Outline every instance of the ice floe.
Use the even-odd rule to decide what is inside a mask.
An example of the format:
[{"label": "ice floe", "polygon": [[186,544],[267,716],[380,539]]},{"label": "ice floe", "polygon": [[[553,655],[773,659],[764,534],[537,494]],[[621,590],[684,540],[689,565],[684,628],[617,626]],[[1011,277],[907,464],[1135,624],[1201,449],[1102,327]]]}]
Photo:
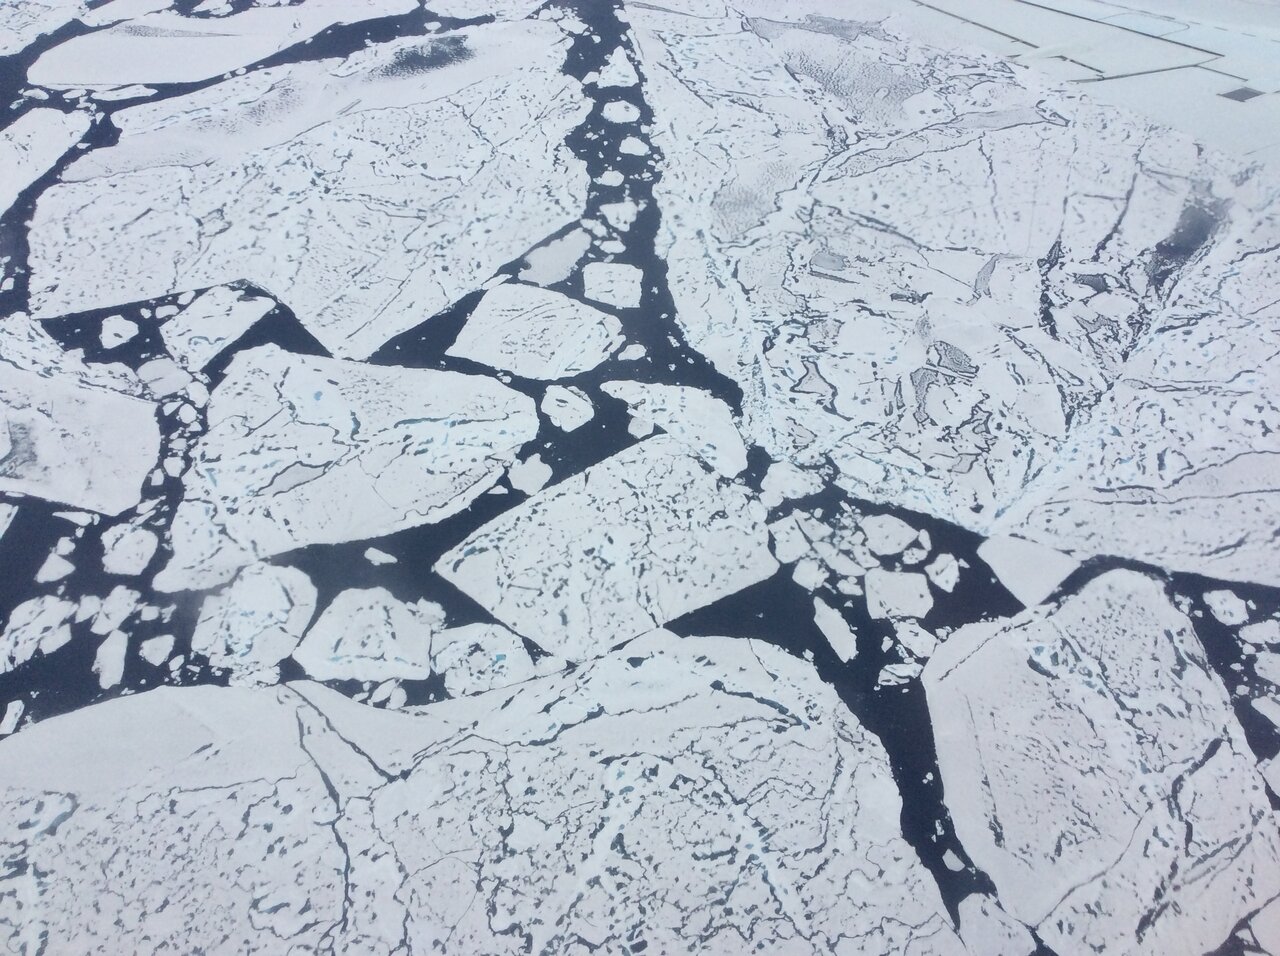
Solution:
[{"label": "ice floe", "polygon": [[207,434],[200,439],[171,530],[173,557],[157,577],[157,586],[169,590],[210,587],[228,580],[242,565],[309,544],[369,538],[441,519],[461,510],[498,478],[517,450],[537,432],[537,414],[532,400],[490,379],[447,372],[377,367],[331,359],[291,355],[271,345],[238,353],[210,398]]},{"label": "ice floe", "polygon": [[572,660],[596,656],[608,648],[772,575],[778,567],[768,549],[762,508],[738,488],[718,479],[676,440],[659,435],[559,483],[489,523],[442,557],[435,570],[517,633],[534,640],[543,648]]},{"label": "ice floe", "polygon": [[1224,690],[1209,666],[1189,620],[1171,604],[1158,581],[1131,571],[1110,571],[1056,607],[959,629],[936,651],[924,674],[948,806],[965,849],[993,881],[1007,913],[1035,930],[1057,953],[1074,954],[1118,946],[1131,953],[1206,952],[1219,945],[1239,922],[1280,891],[1280,835],[1263,784]]},{"label": "ice floe", "polygon": [[621,325],[616,317],[553,291],[517,284],[502,284],[486,292],[447,354],[466,358],[528,378],[552,380],[570,377],[597,367],[622,344]]}]

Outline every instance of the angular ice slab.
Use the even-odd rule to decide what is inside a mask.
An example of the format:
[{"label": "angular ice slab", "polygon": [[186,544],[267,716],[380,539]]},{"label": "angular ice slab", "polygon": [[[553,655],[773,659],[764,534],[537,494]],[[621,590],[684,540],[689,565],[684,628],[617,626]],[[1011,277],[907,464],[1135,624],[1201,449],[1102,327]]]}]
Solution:
[{"label": "angular ice slab", "polygon": [[485,293],[448,353],[528,378],[550,380],[570,377],[598,366],[622,344],[621,325],[617,318],[559,293],[531,286],[506,283]]},{"label": "angular ice slab", "polygon": [[1033,928],[1058,954],[1076,956],[1121,946],[1134,955],[1212,951],[1247,915],[1280,892],[1280,833],[1260,775],[1224,688],[1210,668],[1189,619],[1172,605],[1158,581],[1131,571],[1113,571],[1095,580],[1057,607],[960,629],[938,648],[923,673],[947,804],[965,849],[994,882],[1007,912]]},{"label": "angular ice slab", "polygon": [[0,491],[15,492],[113,516],[139,503],[145,478],[158,462],[160,438],[156,407],[150,402],[83,384],[69,375],[44,376],[0,361]]},{"label": "angular ice slab", "polygon": [[617,644],[771,576],[779,567],[768,549],[763,506],[715,474],[673,438],[658,435],[545,490],[486,525],[440,559],[435,570],[491,612],[499,621],[548,650],[573,660],[594,657]]},{"label": "angular ice slab", "polygon": [[447,372],[382,367],[286,353],[273,345],[238,353],[211,398],[208,413],[209,432],[199,442],[172,528],[173,558],[156,579],[157,586],[169,590],[212,587],[227,580],[243,565],[305,545],[363,539],[438,520],[460,511],[498,479],[519,448],[537,433],[537,413],[532,400],[490,379]]}]

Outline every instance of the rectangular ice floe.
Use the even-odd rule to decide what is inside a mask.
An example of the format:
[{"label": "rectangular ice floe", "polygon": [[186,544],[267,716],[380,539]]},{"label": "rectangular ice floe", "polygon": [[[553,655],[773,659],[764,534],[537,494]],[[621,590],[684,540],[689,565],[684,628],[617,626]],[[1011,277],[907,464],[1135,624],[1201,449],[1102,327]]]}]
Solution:
[{"label": "rectangular ice floe", "polygon": [[641,443],[546,490],[488,524],[442,557],[435,569],[505,624],[548,650],[571,659],[593,657],[612,646],[773,575],[778,566],[769,551],[763,507],[740,487],[718,478],[676,440],[662,435]]},{"label": "rectangular ice floe", "polygon": [[1172,604],[1158,580],[1117,570],[1095,580],[1056,608],[961,628],[936,650],[924,673],[948,808],[964,847],[995,884],[1005,908],[1064,956],[1109,951],[1154,955],[1211,951],[1249,914],[1280,891],[1280,837],[1264,785],[1226,693],[1210,668],[1189,619]]},{"label": "rectangular ice floe", "polygon": [[238,354],[209,400],[208,433],[198,443],[172,529],[173,558],[157,578],[157,586],[170,590],[207,587],[227,581],[237,569],[256,560],[309,544],[369,538],[443,518],[460,511],[497,480],[518,449],[538,431],[534,401],[490,379],[449,372],[378,367],[340,360],[294,355],[270,345]]},{"label": "rectangular ice floe", "polygon": [[151,403],[125,395],[81,384],[69,376],[46,376],[0,363],[0,491],[15,492],[114,516],[139,502],[145,477],[157,463],[160,441],[156,407]]},{"label": "rectangular ice floe", "polygon": [[31,231],[32,307],[44,317],[238,280],[250,281],[276,297],[334,354],[359,358],[451,303],[581,212],[588,182],[585,168],[562,143],[590,106],[576,80],[560,72],[568,44],[555,25],[529,21],[472,28],[437,37],[411,37],[371,46],[346,58],[303,61],[233,77],[207,89],[114,113],[120,141],[85,155],[40,199]]},{"label": "rectangular ice floe", "polygon": [[569,377],[597,367],[622,344],[621,325],[616,317],[556,292],[526,285],[507,283],[487,291],[476,307],[448,353],[528,378],[549,380]]}]

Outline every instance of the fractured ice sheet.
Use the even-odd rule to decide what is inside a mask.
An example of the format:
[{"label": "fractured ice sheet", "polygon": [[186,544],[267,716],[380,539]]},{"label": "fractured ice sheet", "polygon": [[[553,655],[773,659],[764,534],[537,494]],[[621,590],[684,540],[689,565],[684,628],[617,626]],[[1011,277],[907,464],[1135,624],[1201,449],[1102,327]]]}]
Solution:
[{"label": "fractured ice sheet", "polygon": [[160,689],[38,724],[0,743],[0,841],[13,864],[0,878],[0,921],[25,942],[56,933],[61,947],[81,953],[113,946],[120,918],[151,948],[216,951],[442,952],[446,954],[602,951],[697,952],[733,956],[748,950],[802,954],[849,952],[965,956],[937,890],[899,830],[901,806],[885,753],[806,663],[763,643],[723,638],[682,639],[660,633],[572,674],[534,679],[517,688],[441,703],[421,717],[379,713],[319,687]]},{"label": "fractured ice sheet", "polygon": [[364,539],[439,520],[460,511],[498,479],[519,448],[537,433],[537,413],[530,399],[490,379],[449,372],[384,367],[287,353],[273,345],[238,353],[209,401],[207,434],[199,440],[172,528],[173,558],[156,578],[158,588],[173,590],[210,587],[230,579],[239,567],[308,544]]},{"label": "fractured ice sheet", "polygon": [[994,882],[1005,908],[1064,956],[1111,949],[1132,954],[1210,951],[1229,935],[1236,923],[1280,891],[1280,834],[1253,757],[1222,686],[1210,669],[1188,618],[1173,606],[1157,581],[1131,571],[1112,571],[1053,608],[1027,612],[1017,618],[961,627],[936,652],[923,672],[948,807],[966,851]]},{"label": "fractured ice sheet", "polygon": [[211,20],[184,16],[167,10],[150,13],[62,42],[41,56],[28,71],[29,81],[50,88],[114,86],[195,82],[231,72],[261,60],[289,46],[311,38],[332,25],[406,13],[414,9],[414,0],[363,0],[357,7],[343,0],[309,0],[297,5],[251,8],[230,16]]},{"label": "fractured ice sheet", "polygon": [[655,197],[663,213],[658,241],[681,324],[691,344],[743,387],[744,434],[774,456],[810,465],[829,457],[851,493],[930,513],[978,531],[1001,530],[1065,549],[1169,560],[1181,569],[1246,578],[1259,567],[1274,584],[1276,562],[1263,559],[1280,512],[1267,477],[1280,444],[1273,394],[1280,358],[1275,346],[1278,184],[1171,133],[1065,93],[1036,89],[996,59],[930,49],[894,32],[894,5],[872,2],[859,7],[860,26],[822,18],[821,3],[675,3],[632,8],[646,99],[655,112],[652,140],[665,158]]},{"label": "fractured ice sheet", "polygon": [[114,113],[119,143],[87,153],[39,200],[31,233],[32,307],[43,317],[245,279],[271,292],[336,356],[364,358],[389,339],[452,303],[578,213],[586,200],[587,172],[561,142],[589,108],[577,82],[560,72],[567,42],[551,24],[528,21],[464,29],[440,38],[407,38],[371,46],[346,58],[294,63],[234,77],[207,89]]},{"label": "fractured ice sheet", "polygon": [[528,378],[550,380],[570,377],[598,366],[622,344],[621,326],[617,318],[559,293],[531,286],[508,283],[486,291],[447,354],[469,359]]},{"label": "fractured ice sheet", "polygon": [[64,112],[52,109],[38,108],[27,112],[0,131],[0,168],[5,169],[0,181],[0,216],[8,211],[22,191],[28,188],[47,172],[59,158],[75,145],[90,127],[90,116],[84,111]]},{"label": "fractured ice sheet", "polygon": [[435,570],[517,633],[572,661],[594,657],[612,646],[773,575],[778,566],[768,550],[763,508],[739,488],[719,479],[674,439],[658,435],[547,489],[484,526],[440,559]]},{"label": "fractured ice sheet", "polygon": [[160,440],[155,406],[147,401],[81,384],[69,375],[45,376],[0,362],[0,491],[16,492],[113,516],[138,503],[146,477],[157,462]]}]

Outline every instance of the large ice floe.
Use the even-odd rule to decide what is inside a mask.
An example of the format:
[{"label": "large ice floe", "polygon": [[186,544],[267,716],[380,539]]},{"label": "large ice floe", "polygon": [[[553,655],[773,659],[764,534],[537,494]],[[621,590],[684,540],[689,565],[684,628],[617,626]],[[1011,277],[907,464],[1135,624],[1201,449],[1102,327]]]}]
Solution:
[{"label": "large ice floe", "polygon": [[39,0],[0,5],[0,478],[0,950],[7,953],[836,954],[843,956],[1280,956],[1280,231],[1280,180],[990,56],[941,49],[912,2],[480,0]]}]

